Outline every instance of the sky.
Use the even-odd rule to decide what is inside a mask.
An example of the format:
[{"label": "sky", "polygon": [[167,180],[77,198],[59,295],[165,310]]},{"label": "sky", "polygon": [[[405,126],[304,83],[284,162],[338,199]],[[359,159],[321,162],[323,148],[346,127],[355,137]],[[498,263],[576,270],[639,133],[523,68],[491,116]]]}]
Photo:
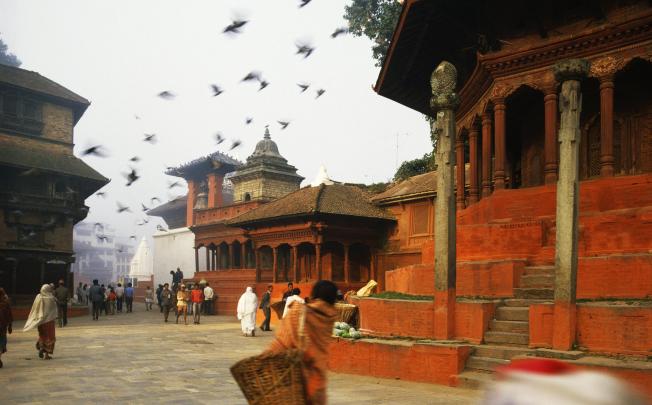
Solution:
[{"label": "sky", "polygon": [[[91,196],[85,203],[91,208],[87,221],[111,223],[121,235],[150,236],[163,221],[154,219],[144,226],[134,225],[144,217],[140,203],[150,206],[150,198],[157,197],[164,201],[187,192],[185,187],[167,188],[177,178],[164,175],[165,167],[178,165],[219,150],[245,162],[268,125],[282,155],[310,182],[323,164],[333,180],[368,184],[390,180],[400,162],[422,156],[431,149],[427,124],[422,115],[376,94],[372,89],[379,71],[372,58],[370,39],[350,36],[329,37],[336,28],[346,26],[343,16],[346,0],[314,0],[301,9],[298,0],[244,0],[180,1],[0,0],[0,35],[22,62],[22,68],[38,72],[92,101],[90,106],[75,128],[75,155],[90,146],[102,145],[107,157],[86,156],[82,158],[111,181],[104,189],[106,198]],[[259,92],[257,83],[240,82],[249,71],[259,71],[270,86]],[[235,19],[249,20],[238,35],[225,35],[221,31]],[[296,54],[296,44],[306,42],[317,48],[308,59]],[[133,167],[141,177],[128,188],[124,175]],[[131,207],[131,213],[116,213],[116,201]],[[165,90],[177,95],[173,100],[163,100],[156,95]],[[143,142],[144,133],[156,133],[157,144]],[[212,98],[211,83],[225,89],[223,94]],[[217,146],[214,138],[218,131],[228,140]],[[299,82],[312,85],[305,93],[300,93]],[[291,121],[286,130],[281,130],[278,121]],[[229,152],[233,139],[243,144]],[[326,89],[322,97],[315,99],[317,89]],[[142,159],[136,164],[128,160],[135,155]],[[251,125],[245,125],[245,117],[254,117]]]}]

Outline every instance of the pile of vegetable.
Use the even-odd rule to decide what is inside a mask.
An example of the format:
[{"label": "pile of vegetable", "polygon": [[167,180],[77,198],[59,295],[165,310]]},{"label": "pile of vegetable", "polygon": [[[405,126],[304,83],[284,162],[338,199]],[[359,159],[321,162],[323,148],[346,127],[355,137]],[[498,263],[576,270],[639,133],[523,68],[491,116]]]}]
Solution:
[{"label": "pile of vegetable", "polygon": [[338,337],[347,338],[358,339],[362,337],[361,333],[353,327],[345,322],[334,322],[333,335]]}]

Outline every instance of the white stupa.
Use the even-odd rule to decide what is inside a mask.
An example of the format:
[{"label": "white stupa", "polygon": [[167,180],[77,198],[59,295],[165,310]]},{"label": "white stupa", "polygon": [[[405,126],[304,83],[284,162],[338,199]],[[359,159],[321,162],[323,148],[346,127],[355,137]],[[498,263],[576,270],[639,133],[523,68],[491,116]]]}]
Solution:
[{"label": "white stupa", "polygon": [[129,270],[129,278],[138,280],[139,281],[149,281],[153,272],[153,256],[145,237],[143,237],[130,263]]},{"label": "white stupa", "polygon": [[315,178],[311,183],[311,187],[315,187],[320,185],[322,184],[329,185],[333,185],[335,182],[330,179],[327,173],[326,169],[324,165],[321,165],[319,170]]}]

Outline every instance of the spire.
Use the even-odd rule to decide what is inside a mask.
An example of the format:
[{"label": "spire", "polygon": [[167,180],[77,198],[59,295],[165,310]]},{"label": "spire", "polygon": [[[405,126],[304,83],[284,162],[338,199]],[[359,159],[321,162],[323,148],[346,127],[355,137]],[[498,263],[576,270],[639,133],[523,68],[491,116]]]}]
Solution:
[{"label": "spire", "polygon": [[269,134],[268,124],[267,126],[266,124],[265,129],[264,139],[271,139],[270,132]]},{"label": "spire", "polygon": [[335,182],[331,180],[328,175],[326,169],[324,165],[321,165],[318,173],[316,177],[311,184],[312,188],[318,186],[322,184],[327,185],[331,185]]}]

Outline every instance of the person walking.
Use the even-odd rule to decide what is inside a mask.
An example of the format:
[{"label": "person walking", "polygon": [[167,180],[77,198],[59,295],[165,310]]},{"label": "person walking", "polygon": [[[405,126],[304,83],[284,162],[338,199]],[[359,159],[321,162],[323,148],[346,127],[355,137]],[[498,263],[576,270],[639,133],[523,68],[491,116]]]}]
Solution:
[{"label": "person walking", "polygon": [[55,320],[57,317],[57,301],[54,295],[52,286],[48,284],[44,284],[41,288],[40,292],[36,297],[34,301],[29,315],[22,332],[26,332],[37,326],[39,337],[35,347],[39,353],[39,357],[49,361],[54,350],[56,340],[55,331]]},{"label": "person walking", "polygon": [[212,288],[212,286],[211,288],[208,282],[207,282],[203,290],[204,300],[204,314],[207,315],[213,315],[214,305],[213,301],[214,299],[214,292]]},{"label": "person walking", "polygon": [[294,290],[292,282],[288,282],[287,286],[287,290],[283,293],[282,299],[283,303],[286,303],[287,298],[293,295],[293,290]]},{"label": "person walking", "polygon": [[258,307],[258,299],[256,295],[253,291],[252,287],[248,286],[245,292],[241,296],[238,302],[237,309],[237,318],[240,319],[243,336],[255,336],[256,318],[256,314]]},{"label": "person walking", "polygon": [[68,307],[69,295],[68,288],[66,287],[63,279],[59,279],[58,284],[59,284],[54,293],[57,302],[58,314],[58,322],[60,327],[65,327],[67,324],[67,311]]},{"label": "person walking", "polygon": [[133,312],[134,289],[132,286],[132,283],[128,283],[124,293],[126,306],[126,312],[129,313]]},{"label": "person walking", "polygon": [[183,272],[179,269],[181,268],[177,267],[175,274],[176,279],[178,284],[182,284],[183,282],[184,277]]},{"label": "person walking", "polygon": [[266,351],[275,353],[282,352],[292,348],[302,348],[304,352],[303,370],[306,383],[306,394],[307,403],[318,405],[327,404],[327,372],[329,349],[331,341],[332,326],[336,316],[334,305],[336,300],[337,288],[335,284],[327,280],[320,280],[314,284],[308,305],[295,302],[290,305],[288,314],[281,322],[274,340]]},{"label": "person walking", "polygon": [[191,292],[191,298],[193,313],[193,324],[200,324],[201,308],[202,304],[204,300],[203,291],[200,285],[196,284],[194,289]]},{"label": "person walking", "polygon": [[262,331],[271,331],[270,325],[271,317],[271,294],[273,290],[272,284],[268,284],[266,292],[262,296],[260,304],[260,309],[262,309],[265,319],[260,327]]},{"label": "person walking", "polygon": [[160,283],[157,288],[155,293],[156,293],[157,304],[159,307],[161,314],[163,311],[161,299],[161,293],[163,289],[163,287]]},{"label": "person walking", "polygon": [[76,296],[76,300],[78,304],[83,304],[83,291],[82,282],[79,282],[75,292]]},{"label": "person walking", "polygon": [[1,358],[2,354],[7,353],[7,345],[8,341],[7,336],[13,332],[12,325],[13,321],[13,317],[10,305],[9,297],[8,297],[3,288],[0,288],[0,369],[3,365]]},{"label": "person walking", "polygon": [[117,313],[121,313],[123,309],[124,299],[124,292],[125,290],[121,283],[118,283],[116,288],[115,289],[116,297],[116,301]]},{"label": "person walking", "polygon": [[116,312],[116,307],[117,295],[113,287],[110,287],[109,290],[107,298],[108,307],[111,315],[114,315]]},{"label": "person walking", "polygon": [[145,293],[146,312],[152,310],[153,301],[154,299],[154,292],[151,288],[150,286],[147,286]]},{"label": "person walking", "polygon": [[108,291],[104,284],[101,284],[100,289],[101,287],[102,297],[102,301],[101,310],[103,310],[105,314],[105,316],[108,315]]},{"label": "person walking", "polygon": [[93,320],[98,320],[99,318],[101,307],[103,305],[104,295],[97,279],[93,280],[93,285],[89,289],[89,298],[92,304],[92,316]]},{"label": "person walking", "polygon": [[185,325],[187,325],[188,302],[188,296],[185,285],[181,284],[176,296],[177,301],[176,306],[177,310],[176,319],[176,323],[178,324],[179,318],[183,313],[184,321]]},{"label": "person walking", "polygon": [[165,283],[162,289],[160,294],[161,298],[162,311],[164,315],[164,322],[168,322],[169,313],[172,305],[174,304],[174,296],[172,292],[169,288],[169,284]]}]

